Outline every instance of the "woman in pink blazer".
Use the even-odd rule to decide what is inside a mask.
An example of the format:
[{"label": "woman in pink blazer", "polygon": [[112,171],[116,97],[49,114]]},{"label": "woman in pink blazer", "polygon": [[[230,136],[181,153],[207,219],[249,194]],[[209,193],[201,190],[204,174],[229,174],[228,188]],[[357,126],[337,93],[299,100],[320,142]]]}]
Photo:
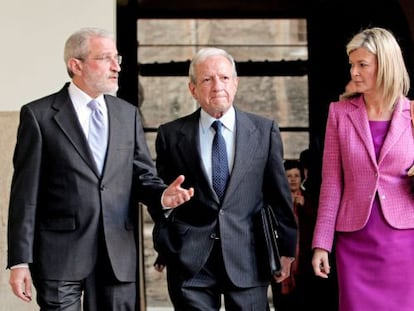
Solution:
[{"label": "woman in pink blazer", "polygon": [[406,96],[409,89],[409,78],[400,48],[394,36],[387,30],[376,27],[364,30],[353,37],[347,46],[353,92],[345,93],[338,102],[331,103],[327,123],[323,158],[322,181],[318,213],[312,245],[314,252],[312,263],[316,275],[327,279],[330,269],[328,255],[335,242],[337,270],[339,285],[339,311],[394,310],[414,310],[414,195],[411,191],[411,182],[406,173],[414,163],[414,141],[410,116],[410,103]]}]

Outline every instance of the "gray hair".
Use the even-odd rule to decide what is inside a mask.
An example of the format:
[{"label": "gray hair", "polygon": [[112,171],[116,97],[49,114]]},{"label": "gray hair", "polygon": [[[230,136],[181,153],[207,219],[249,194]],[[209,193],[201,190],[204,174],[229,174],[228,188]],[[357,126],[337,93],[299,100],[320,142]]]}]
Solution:
[{"label": "gray hair", "polygon": [[196,78],[195,68],[197,64],[206,60],[207,58],[217,56],[223,56],[228,59],[232,66],[234,71],[234,77],[237,77],[237,72],[235,63],[234,59],[229,53],[222,49],[210,47],[206,48],[203,48],[199,50],[193,58],[190,64],[189,71],[189,77],[191,82],[195,84],[196,84],[197,79]]},{"label": "gray hair", "polygon": [[[88,27],[90,28],[83,28],[77,31],[70,36],[67,40],[65,44],[64,51],[64,60],[66,65],[68,64],[68,60],[72,58],[86,58],[90,52],[89,39],[95,37],[107,38],[115,40],[114,35],[110,32],[104,29],[96,28]],[[67,70],[70,77],[74,76],[67,66]]]},{"label": "gray hair", "polygon": [[391,32],[385,29],[377,27],[373,27],[364,30],[354,36],[347,45],[346,49],[348,56],[355,50],[362,47],[376,56],[378,68],[376,86],[382,91],[382,95],[389,104],[392,105],[401,97],[407,95],[410,87],[410,80],[408,72],[405,65],[401,49],[394,36]]}]

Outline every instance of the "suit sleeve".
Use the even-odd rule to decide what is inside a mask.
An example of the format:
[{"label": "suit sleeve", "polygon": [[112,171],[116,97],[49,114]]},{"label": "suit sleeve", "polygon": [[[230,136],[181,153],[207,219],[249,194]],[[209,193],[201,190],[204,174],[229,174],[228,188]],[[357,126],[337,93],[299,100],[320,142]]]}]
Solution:
[{"label": "suit sleeve", "polygon": [[36,212],[42,159],[41,153],[42,149],[42,139],[39,126],[31,110],[27,107],[23,106],[20,113],[20,121],[17,134],[17,141],[14,152],[13,161],[14,171],[12,179],[9,208],[8,227],[8,268],[19,263],[31,263],[33,259],[33,242]]},{"label": "suit sleeve", "polygon": [[135,189],[137,189],[138,200],[142,202],[148,206],[148,210],[152,217],[161,213],[162,213],[161,197],[163,192],[167,187],[164,183],[162,179],[158,177],[154,162],[151,157],[145,137],[140,117],[137,109],[136,118],[136,145],[134,159],[134,171]]}]

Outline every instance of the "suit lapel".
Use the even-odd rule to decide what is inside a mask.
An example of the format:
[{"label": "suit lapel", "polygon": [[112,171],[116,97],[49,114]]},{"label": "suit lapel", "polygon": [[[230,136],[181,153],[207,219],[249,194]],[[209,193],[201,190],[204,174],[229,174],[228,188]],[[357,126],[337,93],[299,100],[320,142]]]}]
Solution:
[{"label": "suit lapel", "polygon": [[[235,152],[234,162],[226,193],[236,193],[238,185],[244,178],[244,176],[252,162],[250,161],[259,147],[258,145],[261,138],[259,138],[257,129],[255,125],[248,117],[245,113],[236,109],[236,129]],[[225,194],[224,200],[226,200],[226,196]]]},{"label": "suit lapel", "polygon": [[88,143],[80,124],[72,103],[66,88],[59,92],[56,97],[56,101],[52,104],[52,108],[56,110],[54,118],[57,124],[72,145],[89,166],[99,175],[92,155],[89,149]]},{"label": "suit lapel", "polygon": [[187,167],[189,172],[193,172],[195,180],[198,180],[202,182],[201,187],[205,189],[209,188],[217,201],[218,199],[214,191],[211,186],[207,176],[204,169],[202,162],[201,153],[199,143],[199,125],[200,109],[189,116],[189,122],[184,122],[182,127],[179,131],[179,136],[177,140],[177,150],[181,157],[182,161]]},{"label": "suit lapel", "polygon": [[409,100],[399,100],[396,105],[391,121],[390,127],[389,129],[383,145],[381,149],[379,158],[378,163],[380,164],[383,159],[390,150],[398,141],[403,134],[407,131],[412,131],[411,126],[410,109]]},{"label": "suit lapel", "polygon": [[[107,164],[113,163],[117,163],[117,156],[116,152],[117,148],[117,144],[123,139],[118,135],[123,135],[121,128],[122,128],[124,120],[121,119],[119,110],[121,105],[116,102],[113,97],[109,96],[105,96],[105,101],[107,106],[108,116],[108,125],[109,127],[108,136],[109,134],[107,151],[104,169],[101,175],[110,176],[109,171],[112,168]],[[130,125],[133,126],[133,124]]]},{"label": "suit lapel", "polygon": [[374,165],[379,165],[386,155],[399,139],[406,131],[411,131],[410,109],[408,100],[399,100],[396,105],[391,121],[390,127],[379,155],[378,162],[376,159],[374,147],[372,140],[371,131],[369,127],[369,122],[367,114],[365,110],[362,95],[355,103],[357,104],[358,108],[352,111],[348,115],[350,120],[361,139],[362,143],[367,150]]},{"label": "suit lapel", "polygon": [[349,120],[353,125],[355,130],[359,136],[362,144],[366,149],[369,155],[371,160],[374,165],[377,165],[377,162],[373,143],[367,114],[362,97],[362,95],[356,99],[352,103],[356,105],[356,109],[353,110],[348,113]]}]

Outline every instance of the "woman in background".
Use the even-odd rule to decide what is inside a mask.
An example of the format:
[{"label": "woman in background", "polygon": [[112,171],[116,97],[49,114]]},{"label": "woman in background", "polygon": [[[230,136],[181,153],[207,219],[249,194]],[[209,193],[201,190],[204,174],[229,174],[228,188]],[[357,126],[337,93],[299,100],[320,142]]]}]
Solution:
[{"label": "woman in background", "polygon": [[[299,248],[300,232],[299,232],[296,249],[296,260],[292,263],[290,271],[290,276],[281,282],[279,283],[272,279],[271,284],[273,299],[273,304],[276,311],[286,311],[298,309],[298,300],[296,288],[296,278],[298,273],[299,255]],[[305,200],[301,189],[301,185],[303,178],[303,173],[301,165],[298,160],[289,160],[284,160],[284,167],[292,197],[294,214],[297,223],[299,223],[298,216],[298,210],[304,206]]]}]

